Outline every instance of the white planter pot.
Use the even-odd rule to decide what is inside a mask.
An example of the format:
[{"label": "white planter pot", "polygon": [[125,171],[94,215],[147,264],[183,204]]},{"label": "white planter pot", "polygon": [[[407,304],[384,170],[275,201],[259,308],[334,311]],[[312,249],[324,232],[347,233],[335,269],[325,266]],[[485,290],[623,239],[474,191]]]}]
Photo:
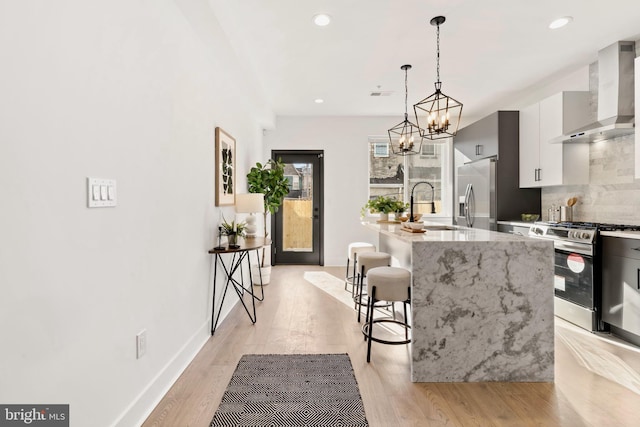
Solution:
[{"label": "white planter pot", "polygon": [[262,285],[268,285],[270,281],[271,265],[263,267],[258,267],[258,265],[251,265],[251,272],[253,284],[260,285],[260,279],[262,276]]}]

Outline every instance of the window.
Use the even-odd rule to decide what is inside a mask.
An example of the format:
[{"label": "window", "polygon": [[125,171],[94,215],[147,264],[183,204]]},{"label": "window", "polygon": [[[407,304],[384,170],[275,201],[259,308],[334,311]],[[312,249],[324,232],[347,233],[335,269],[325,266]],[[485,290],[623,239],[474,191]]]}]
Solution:
[{"label": "window", "polygon": [[421,158],[436,158],[437,156],[436,144],[430,144],[424,143],[421,147]]},{"label": "window", "polygon": [[373,156],[376,157],[389,157],[389,143],[387,142],[377,142],[372,144],[373,148]]},{"label": "window", "polygon": [[[451,139],[443,143],[423,143],[420,155],[398,156],[394,155],[389,148],[389,142],[382,137],[370,137],[369,164],[369,198],[373,198],[381,195],[393,197],[409,203],[411,191],[417,183],[425,181],[433,185],[434,189],[433,193],[436,212],[434,216],[443,217],[448,217],[452,216],[451,208],[452,204],[452,173],[450,164]],[[430,216],[432,191],[429,185],[425,184],[416,187],[414,193],[414,211]],[[386,144],[387,157],[376,156],[376,147]]]}]

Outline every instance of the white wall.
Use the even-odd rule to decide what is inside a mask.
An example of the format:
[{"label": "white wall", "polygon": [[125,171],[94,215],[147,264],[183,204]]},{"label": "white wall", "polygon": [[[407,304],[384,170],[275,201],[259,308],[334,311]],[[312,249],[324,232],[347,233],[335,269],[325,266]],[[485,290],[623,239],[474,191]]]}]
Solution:
[{"label": "white wall", "polygon": [[[238,188],[245,188],[247,167],[261,159],[262,128],[274,124],[268,109],[236,60],[204,0],[120,0],[102,1],[70,0],[25,0],[0,3],[0,94],[0,340],[0,403],[70,403],[72,426],[136,425],[209,336],[211,288],[208,249],[212,247],[220,210],[214,207],[214,128],[218,125],[238,139]],[[86,208],[86,176],[117,179],[119,204],[116,208],[90,209]],[[148,335],[148,354],[141,359],[135,358],[135,335],[144,328]]]},{"label": "white wall", "polygon": [[366,241],[377,244],[377,235],[360,224],[360,210],[368,198],[368,137],[386,135],[387,129],[398,121],[398,117],[288,117],[278,116],[275,129],[266,131],[264,139],[265,158],[269,157],[272,150],[324,150],[324,245],[325,265],[346,265],[347,245],[353,241]]}]

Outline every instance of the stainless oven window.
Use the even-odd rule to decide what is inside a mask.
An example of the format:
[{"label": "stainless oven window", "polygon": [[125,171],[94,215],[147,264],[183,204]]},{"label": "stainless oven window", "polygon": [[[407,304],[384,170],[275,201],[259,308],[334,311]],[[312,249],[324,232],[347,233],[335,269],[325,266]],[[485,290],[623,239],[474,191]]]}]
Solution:
[{"label": "stainless oven window", "polygon": [[594,308],[594,266],[592,257],[572,252],[562,251],[555,249],[555,295],[559,297],[579,305],[592,309]]}]

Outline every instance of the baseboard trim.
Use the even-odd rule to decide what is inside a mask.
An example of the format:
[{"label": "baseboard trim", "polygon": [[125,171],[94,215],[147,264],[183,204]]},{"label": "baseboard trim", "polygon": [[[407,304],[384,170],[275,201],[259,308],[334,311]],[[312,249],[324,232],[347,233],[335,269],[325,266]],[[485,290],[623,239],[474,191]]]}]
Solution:
[{"label": "baseboard trim", "polygon": [[123,427],[140,426],[158,404],[179,377],[199,352],[210,337],[210,322],[207,320],[176,354],[152,380],[149,384],[125,410],[122,414],[112,425],[112,427]]}]

